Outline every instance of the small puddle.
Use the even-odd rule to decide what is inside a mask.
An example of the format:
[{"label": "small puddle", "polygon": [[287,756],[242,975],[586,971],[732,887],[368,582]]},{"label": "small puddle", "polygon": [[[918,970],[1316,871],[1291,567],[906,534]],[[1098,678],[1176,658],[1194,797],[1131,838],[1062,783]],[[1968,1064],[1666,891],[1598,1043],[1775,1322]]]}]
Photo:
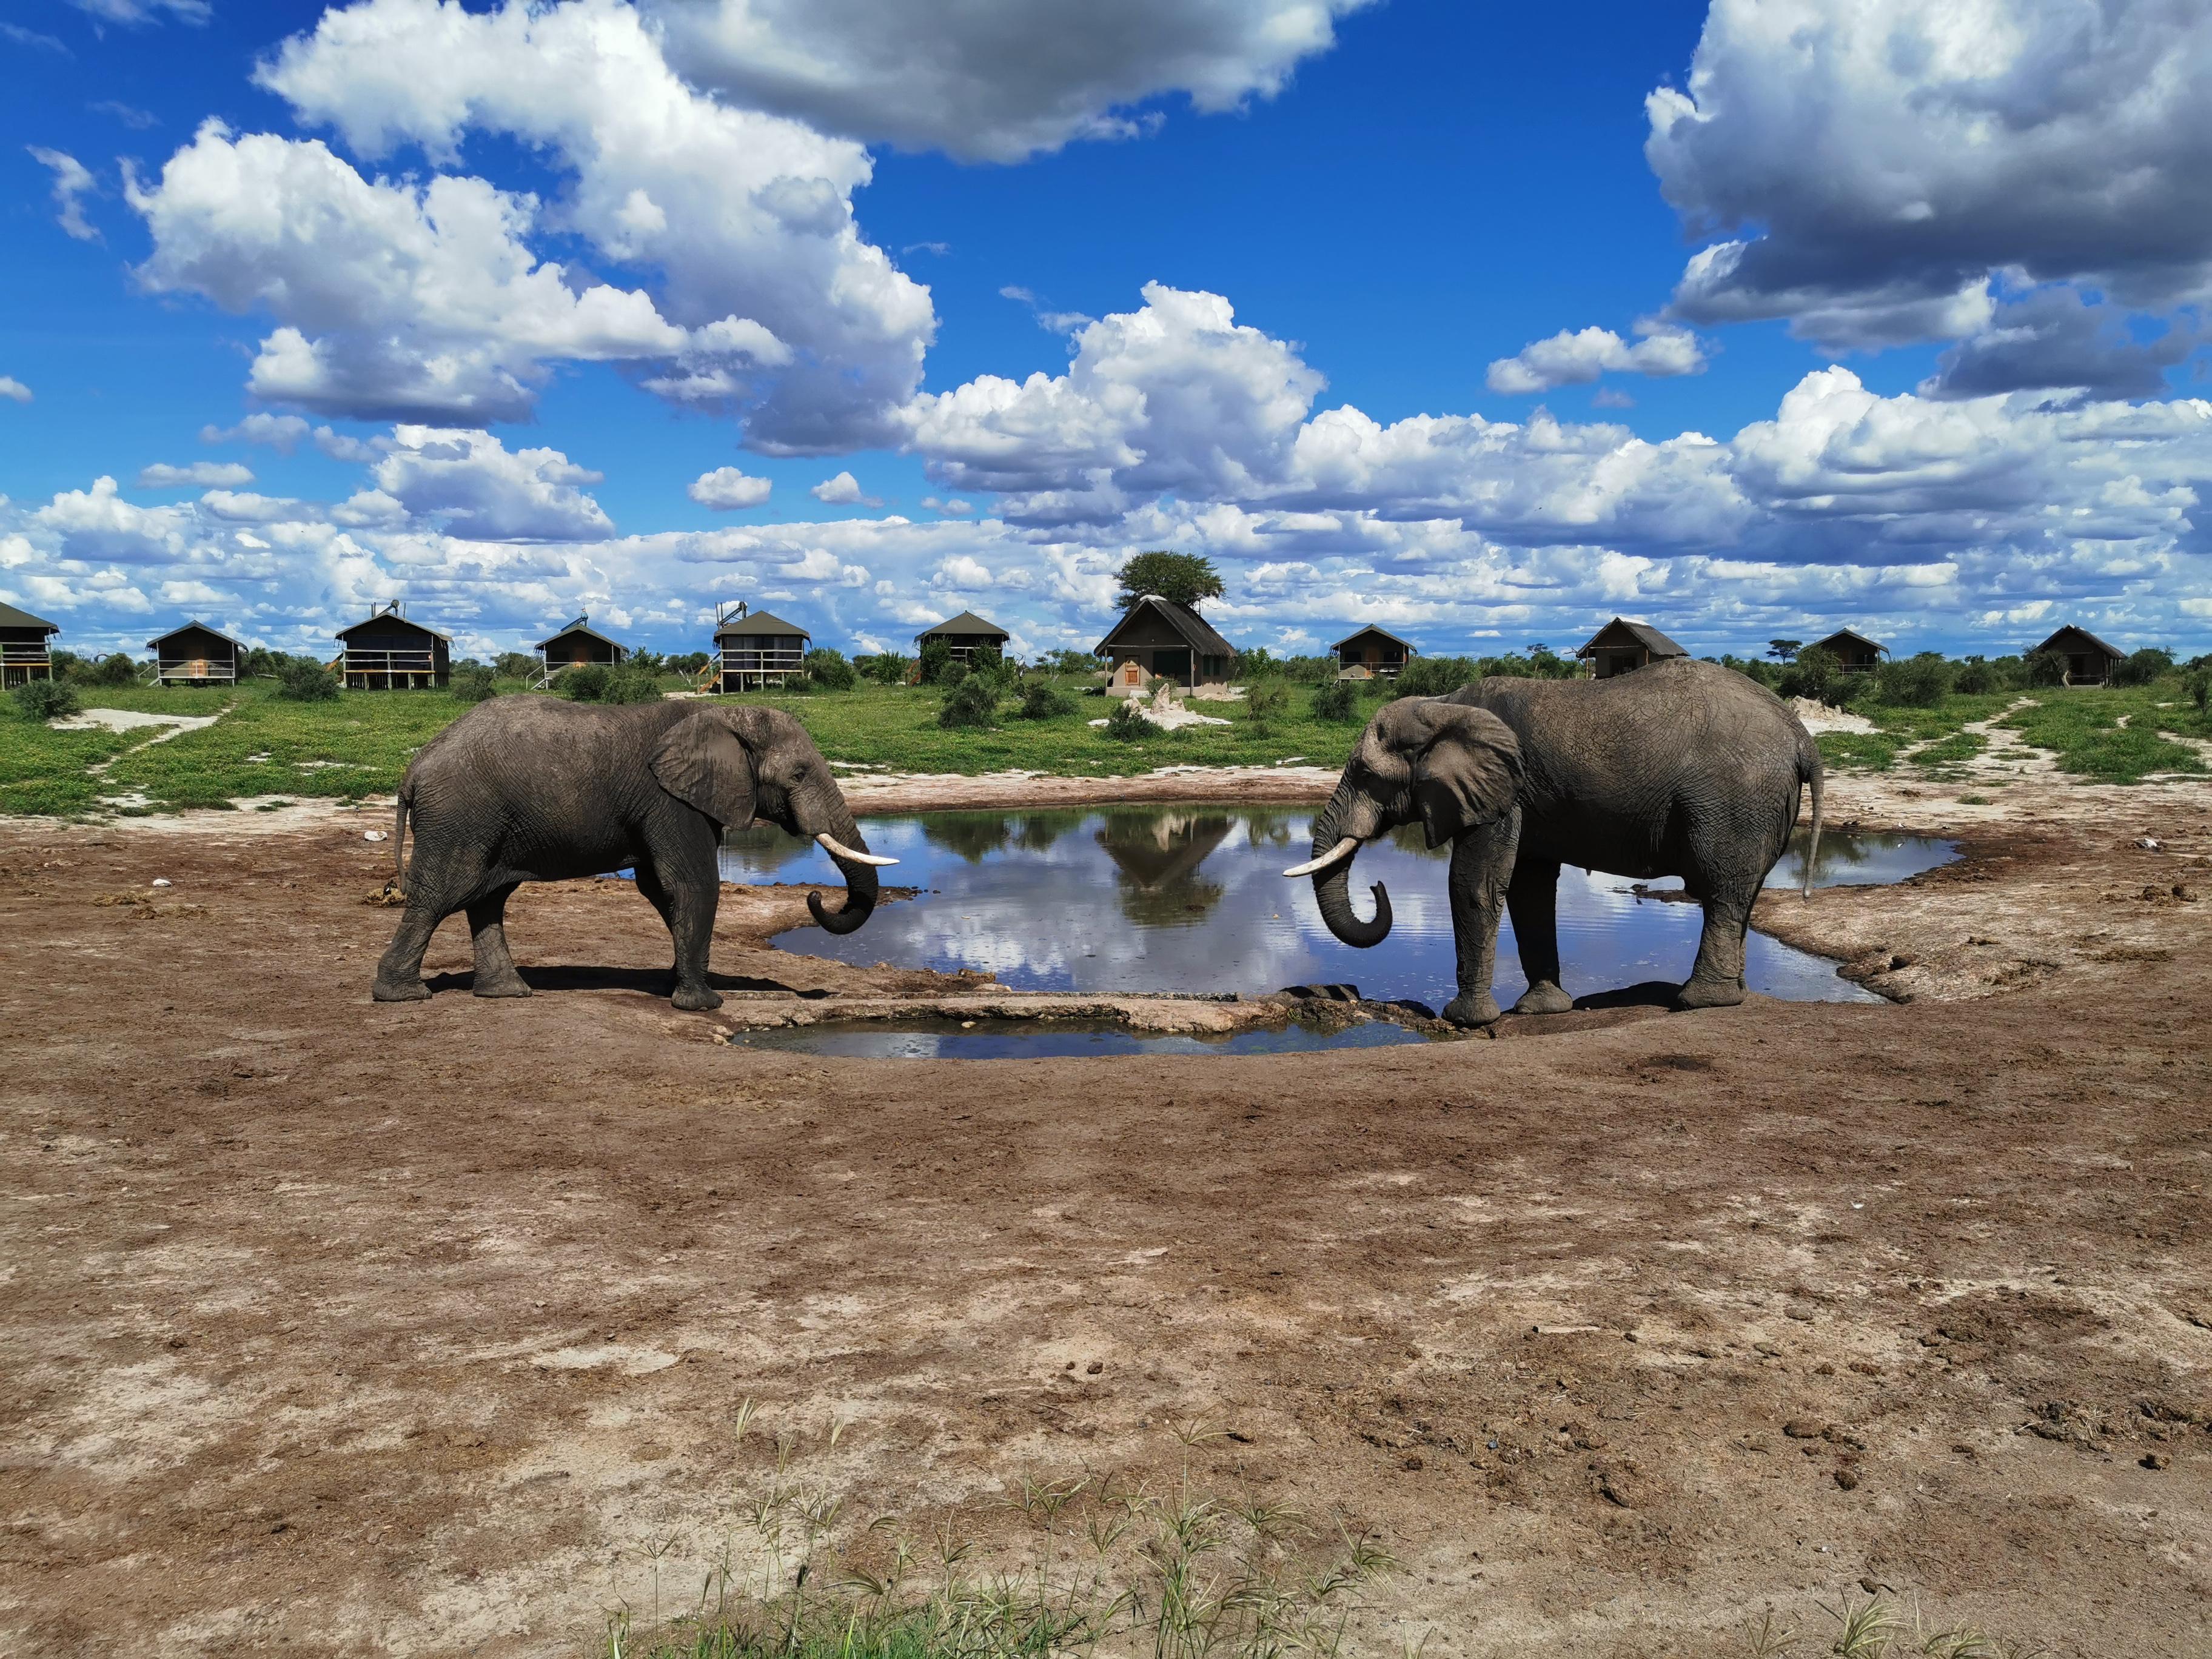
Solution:
[{"label": "small puddle", "polygon": [[[1322,926],[1309,882],[1284,880],[1280,869],[1307,856],[1310,811],[1215,805],[942,812],[867,819],[869,846],[902,860],[889,879],[925,890],[915,902],[884,904],[860,932],[837,939],[811,925],[777,936],[783,948],[849,963],[984,972],[1011,989],[1087,993],[1199,992],[1263,994],[1295,983],[1352,982],[1370,1000],[1413,999],[1439,1008],[1455,994],[1455,958],[1444,884],[1448,848],[1430,851],[1413,827],[1362,850],[1353,884],[1363,914],[1369,882],[1388,882],[1397,920],[1391,938],[1371,951],[1341,945]],[[1645,883],[1570,869],[1561,877],[1557,912],[1565,988],[1577,996],[1688,975],[1700,926],[1698,907],[1664,896],[1678,882]],[[1894,882],[1957,857],[1954,844],[1928,838],[1824,833],[1816,885]],[[1752,990],[1788,1000],[1881,1000],[1838,975],[1835,963],[1753,932],[1748,939],[1747,978]],[[726,879],[834,884],[836,875],[817,848],[768,826],[732,835],[721,854]],[[1495,994],[1508,1006],[1525,989],[1509,924],[1501,928]],[[1771,874],[1769,885],[1795,887],[1804,879],[1802,837]],[[787,1042],[823,1052],[824,1036],[793,1032]],[[1162,1052],[1156,1039],[1121,1034],[1138,1052]],[[1196,1051],[1246,1053],[1216,1042]],[[1310,1044],[1340,1047],[1349,1033]]]},{"label": "small puddle", "polygon": [[778,1028],[732,1035],[730,1047],[852,1058],[956,1059],[1096,1057],[1140,1054],[1250,1055],[1394,1046],[1425,1042],[1427,1038],[1394,1024],[1377,1020],[1327,1033],[1295,1024],[1279,1030],[1255,1030],[1212,1037],[1134,1032],[1123,1026],[1083,1021],[982,1020],[964,1030],[944,1022],[827,1022],[810,1027]]}]

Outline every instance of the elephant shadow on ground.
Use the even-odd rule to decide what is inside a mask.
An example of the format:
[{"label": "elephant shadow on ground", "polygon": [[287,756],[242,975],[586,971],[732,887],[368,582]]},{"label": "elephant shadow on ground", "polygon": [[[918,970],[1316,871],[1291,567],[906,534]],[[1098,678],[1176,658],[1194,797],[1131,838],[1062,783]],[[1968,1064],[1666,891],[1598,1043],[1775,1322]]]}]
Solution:
[{"label": "elephant shadow on ground", "polygon": [[[672,976],[671,970],[581,964],[521,967],[518,971],[532,993],[561,993],[605,990],[634,991],[655,998],[666,998]],[[720,993],[774,993],[808,1000],[823,1000],[834,994],[823,989],[799,990],[775,980],[709,972],[705,977],[708,987]],[[476,981],[473,970],[440,973],[425,978],[424,984],[434,995],[449,992],[472,993]]]}]

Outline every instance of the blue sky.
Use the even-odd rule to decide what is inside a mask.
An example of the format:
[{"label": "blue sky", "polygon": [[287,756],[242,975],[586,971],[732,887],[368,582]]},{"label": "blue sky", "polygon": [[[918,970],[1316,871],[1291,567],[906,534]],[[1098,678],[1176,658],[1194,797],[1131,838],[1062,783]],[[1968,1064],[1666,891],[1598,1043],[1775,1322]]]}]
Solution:
[{"label": "blue sky", "polygon": [[2212,254],[2212,130],[2194,93],[2212,58],[2212,21],[2168,8],[1974,0],[1935,16],[1887,0],[1736,0],[1696,7],[1474,8],[1429,0],[1138,0],[1115,10],[1052,0],[975,9],[908,0],[579,0],[527,11],[377,0],[340,9],[191,0],[58,0],[13,10],[0,39],[14,89],[0,155],[0,597],[58,622],[78,649],[131,645],[188,613],[297,649],[392,597],[480,651],[514,647],[582,610],[647,647],[696,647],[716,599],[765,604],[848,649],[902,644],[934,617],[976,607],[1033,651],[1094,641],[1109,619],[1114,568],[1146,546],[1209,553],[1231,586],[1216,620],[1239,642],[1305,650],[1376,620],[1438,652],[1572,642],[1613,613],[1647,617],[1701,653],[1852,623],[1904,648],[2014,651],[2069,619],[2128,644],[2212,645],[2201,507],[2212,450],[2199,331]]}]

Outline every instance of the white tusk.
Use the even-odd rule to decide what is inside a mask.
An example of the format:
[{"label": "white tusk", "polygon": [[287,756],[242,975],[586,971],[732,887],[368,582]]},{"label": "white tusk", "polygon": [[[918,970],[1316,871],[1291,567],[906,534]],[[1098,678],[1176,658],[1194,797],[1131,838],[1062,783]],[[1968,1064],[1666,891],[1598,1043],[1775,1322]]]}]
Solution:
[{"label": "white tusk", "polygon": [[1352,856],[1360,844],[1357,837],[1346,836],[1327,853],[1305,863],[1285,870],[1282,873],[1286,878],[1309,876],[1328,868]]},{"label": "white tusk", "polygon": [[848,848],[833,838],[825,831],[814,837],[817,843],[834,856],[853,862],[878,866],[893,866],[900,862],[897,859],[873,854]]}]

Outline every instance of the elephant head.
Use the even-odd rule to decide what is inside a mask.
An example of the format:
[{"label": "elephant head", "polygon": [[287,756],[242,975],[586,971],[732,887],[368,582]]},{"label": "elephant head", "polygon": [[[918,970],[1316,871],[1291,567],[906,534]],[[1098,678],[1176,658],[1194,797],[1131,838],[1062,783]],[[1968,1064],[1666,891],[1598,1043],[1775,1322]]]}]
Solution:
[{"label": "elephant head", "polygon": [[849,934],[865,923],[876,904],[878,889],[876,868],[898,860],[871,854],[835,778],[805,729],[788,714],[763,707],[702,707],[672,726],[650,757],[651,770],[659,786],[726,828],[744,828],[764,817],[794,835],[817,842],[834,860],[846,882],[846,902],[835,912],[825,908],[818,893],[810,893],[807,903],[817,922],[831,934]]},{"label": "elephant head", "polygon": [[1489,711],[1435,699],[1412,697],[1392,702],[1375,716],[1359,738],[1331,798],[1314,823],[1311,860],[1283,872],[1289,877],[1311,876],[1322,916],[1333,935],[1347,945],[1366,949],[1380,943],[1391,931],[1392,912],[1384,884],[1372,884],[1376,914],[1370,922],[1356,917],[1348,894],[1348,877],[1359,845],[1391,829],[1419,818],[1431,848],[1497,819],[1511,808],[1522,773],[1520,749],[1511,730]]}]

